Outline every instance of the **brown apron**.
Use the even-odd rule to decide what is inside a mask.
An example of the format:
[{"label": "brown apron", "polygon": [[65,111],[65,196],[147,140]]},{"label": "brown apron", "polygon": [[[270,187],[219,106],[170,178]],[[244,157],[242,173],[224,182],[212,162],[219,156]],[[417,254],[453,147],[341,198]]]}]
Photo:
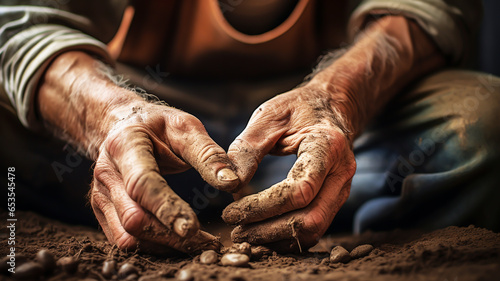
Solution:
[{"label": "brown apron", "polygon": [[242,78],[265,77],[271,74],[284,74],[313,66],[321,52],[328,48],[334,47],[345,41],[345,26],[348,15],[343,1],[327,1],[299,0],[287,19],[274,28],[261,34],[253,35],[244,34],[236,29],[227,21],[217,0],[205,0],[169,1],[151,0],[142,1],[135,6],[135,14],[119,58],[122,62],[140,67],[155,66],[160,62],[169,73],[203,77]]}]

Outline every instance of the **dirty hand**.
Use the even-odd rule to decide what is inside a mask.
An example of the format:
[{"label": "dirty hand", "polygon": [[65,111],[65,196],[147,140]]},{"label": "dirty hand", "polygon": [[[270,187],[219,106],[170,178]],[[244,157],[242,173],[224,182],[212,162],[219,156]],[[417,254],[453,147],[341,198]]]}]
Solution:
[{"label": "dirty hand", "polygon": [[240,182],[235,174],[228,169],[231,165],[224,150],[209,137],[200,121],[193,116],[174,108],[144,102],[131,108],[130,114],[123,120],[117,122],[100,147],[99,155],[95,166],[93,183],[91,193],[91,203],[98,220],[110,242],[117,244],[121,248],[150,247],[155,244],[161,244],[183,252],[195,252],[206,249],[217,249],[221,246],[215,237],[199,229],[199,223],[195,214],[188,204],[175,194],[161,175],[169,173],[178,173],[194,167],[209,184],[223,190],[229,190]]},{"label": "dirty hand", "polygon": [[296,153],[298,157],[286,179],[261,192],[244,197],[230,204],[223,212],[223,218],[227,223],[239,225],[231,232],[234,243],[246,241],[252,244],[267,244],[284,251],[304,250],[316,244],[327,229],[334,217],[349,195],[351,181],[356,169],[356,164],[344,122],[336,107],[336,102],[331,94],[305,86],[277,96],[260,106],[253,114],[246,128],[235,140],[229,148],[228,155],[237,167],[238,175],[242,181],[242,185],[247,184],[254,174],[260,162],[266,154],[284,155]]},{"label": "dirty hand", "polygon": [[216,249],[221,245],[216,237],[200,230],[197,218],[191,207],[172,191],[161,175],[180,172],[194,167],[209,184],[222,190],[231,191],[239,184],[239,180],[225,151],[210,138],[201,122],[192,115],[168,106],[145,102],[142,97],[113,83],[100,62],[83,52],[71,51],[59,55],[45,72],[37,97],[38,110],[48,130],[86,152],[95,163],[93,181],[90,193],[91,204],[99,222],[110,242],[123,249],[157,250],[162,251],[166,248],[192,253],[204,249]]}]

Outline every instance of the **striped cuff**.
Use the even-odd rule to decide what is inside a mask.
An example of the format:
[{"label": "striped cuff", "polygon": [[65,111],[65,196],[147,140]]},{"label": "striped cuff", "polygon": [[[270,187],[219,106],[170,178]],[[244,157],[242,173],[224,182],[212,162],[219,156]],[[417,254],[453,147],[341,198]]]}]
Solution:
[{"label": "striped cuff", "polygon": [[0,94],[7,96],[17,114],[19,119],[24,126],[34,130],[40,130],[43,124],[37,118],[34,105],[35,93],[38,86],[39,80],[47,67],[52,60],[61,53],[71,50],[81,50],[96,55],[107,62],[112,63],[112,60],[107,52],[105,44],[79,31],[58,25],[45,24],[47,25],[36,25],[17,34],[8,40],[0,51],[2,71],[0,79],[1,91],[6,91]]}]

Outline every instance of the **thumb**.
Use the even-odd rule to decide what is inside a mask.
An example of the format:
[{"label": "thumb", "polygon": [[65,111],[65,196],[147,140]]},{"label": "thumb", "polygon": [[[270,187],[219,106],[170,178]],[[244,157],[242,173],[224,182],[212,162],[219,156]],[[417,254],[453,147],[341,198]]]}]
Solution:
[{"label": "thumb", "polygon": [[[258,167],[264,156],[268,154],[283,134],[283,129],[278,129],[260,122],[252,122],[252,119],[243,132],[233,141],[228,150],[228,154],[229,158],[236,167],[238,177],[240,178],[240,184],[236,189],[236,191],[240,191],[243,187],[247,186],[254,175]],[[235,200],[241,196],[236,195]]]},{"label": "thumb", "polygon": [[185,161],[195,168],[205,181],[214,187],[220,190],[230,192],[234,192],[241,182],[237,175],[235,166],[231,161],[223,148],[218,145],[212,140],[199,120],[193,119],[189,132],[182,134],[175,134],[169,137],[172,147],[177,155],[178,155]]}]

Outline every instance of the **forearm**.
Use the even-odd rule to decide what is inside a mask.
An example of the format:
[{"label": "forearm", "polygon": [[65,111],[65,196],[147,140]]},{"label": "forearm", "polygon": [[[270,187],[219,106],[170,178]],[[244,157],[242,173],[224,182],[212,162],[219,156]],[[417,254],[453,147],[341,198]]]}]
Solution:
[{"label": "forearm", "polygon": [[337,117],[343,121],[346,128],[350,133],[349,137],[352,141],[360,132],[366,124],[396,93],[413,80],[430,71],[444,65],[444,59],[435,46],[418,25],[402,17],[396,16],[385,16],[367,27],[350,49],[333,63],[315,75],[308,85],[320,89],[326,93],[332,106],[337,112]]},{"label": "forearm", "polygon": [[85,53],[79,52],[68,52],[60,55],[50,65],[41,79],[39,90],[35,102],[37,106],[39,116],[45,124],[46,128],[62,138],[77,146],[79,150],[87,154],[93,159],[97,157],[98,148],[113,125],[119,120],[132,112],[132,105],[127,107],[122,105],[140,103],[142,99],[134,93],[118,86],[111,81],[99,69],[99,62]]}]

